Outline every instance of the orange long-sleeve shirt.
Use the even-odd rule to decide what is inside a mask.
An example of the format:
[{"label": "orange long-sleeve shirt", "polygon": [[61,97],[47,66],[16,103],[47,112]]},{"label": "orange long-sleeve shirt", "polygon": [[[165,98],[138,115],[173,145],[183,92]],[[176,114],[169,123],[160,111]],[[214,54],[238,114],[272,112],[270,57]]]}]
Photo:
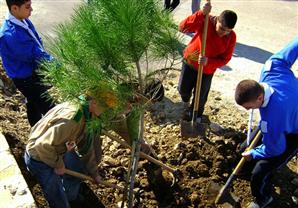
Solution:
[{"label": "orange long-sleeve shirt", "polygon": [[[208,59],[207,65],[203,69],[204,74],[211,74],[215,72],[217,68],[219,68],[227,64],[230,60],[232,56],[236,43],[236,35],[234,31],[225,36],[221,37],[217,35],[215,27],[215,16],[209,16],[208,28],[206,44],[205,55]],[[200,53],[202,36],[204,25],[204,16],[202,11],[198,11],[190,16],[180,23],[179,30],[183,32],[194,32],[195,34],[190,42],[184,51],[184,58],[188,64],[192,65],[196,69],[198,69],[198,57]]]}]

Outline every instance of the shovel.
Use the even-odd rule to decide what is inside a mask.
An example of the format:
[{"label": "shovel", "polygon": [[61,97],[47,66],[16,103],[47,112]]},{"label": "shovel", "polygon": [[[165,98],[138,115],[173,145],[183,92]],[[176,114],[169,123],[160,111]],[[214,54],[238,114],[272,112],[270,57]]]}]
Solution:
[{"label": "shovel", "polygon": [[[83,180],[88,180],[86,181],[94,182],[94,179],[91,177],[87,175],[74,171],[67,169],[65,170],[65,174],[67,174],[71,176],[79,178]],[[99,181],[99,184],[112,188],[119,189],[119,190],[123,190],[123,187],[119,186],[115,184],[104,181],[100,180],[102,181]]]},{"label": "shovel", "polygon": [[[225,185],[220,189],[219,193],[216,198],[215,203],[217,204],[221,204],[225,202],[227,200],[225,199],[228,193],[228,189],[229,189],[232,183],[232,182],[238,174],[243,166],[246,160],[245,160],[243,156],[240,161],[228,179]],[[252,142],[246,150],[250,150],[254,148],[262,136],[261,132],[262,131],[258,130],[257,133],[254,138]]]},{"label": "shovel", "polygon": [[[154,158],[149,155],[145,154],[144,152],[140,152],[140,156],[145,159],[146,159],[151,162],[155,164],[172,173],[175,174],[179,171],[177,170],[172,168],[166,165],[158,160]],[[104,130],[102,130],[104,134],[110,138],[111,139],[121,144],[123,147],[131,149],[131,146],[126,142],[120,139],[115,136],[114,136],[108,132]]]},{"label": "shovel", "polygon": [[249,146],[251,139],[252,124],[253,120],[253,109],[251,109],[249,113],[248,129],[247,136],[247,146]]},{"label": "shovel", "polygon": [[[198,110],[199,104],[199,99],[201,90],[201,86],[203,71],[203,65],[199,64],[197,79],[196,86],[195,97],[194,108],[193,112],[192,121],[190,122],[182,120],[181,123],[181,136],[184,138],[193,138],[199,136],[205,136],[206,128],[207,130],[207,125],[197,121]],[[202,43],[201,52],[201,56],[205,56],[205,50],[207,34],[209,17],[209,13],[208,12],[205,16],[203,32]],[[207,0],[207,3],[211,1]]]}]

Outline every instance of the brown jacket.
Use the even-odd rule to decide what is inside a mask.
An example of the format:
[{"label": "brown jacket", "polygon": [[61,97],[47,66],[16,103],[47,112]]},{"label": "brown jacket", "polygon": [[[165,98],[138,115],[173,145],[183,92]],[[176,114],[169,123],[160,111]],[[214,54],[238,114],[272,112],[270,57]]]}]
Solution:
[{"label": "brown jacket", "polygon": [[[31,130],[28,143],[26,149],[32,158],[36,160],[41,161],[54,168],[59,168],[64,166],[63,157],[67,150],[66,146],[66,142],[74,141],[77,145],[78,149],[85,145],[87,129],[85,119],[83,114],[79,119],[74,119],[80,107],[66,102],[58,105],[49,111]],[[81,158],[85,164],[90,175],[94,177],[98,175],[97,170],[97,166],[101,158],[101,140],[99,136],[95,136],[92,141],[92,143],[86,154]]]}]

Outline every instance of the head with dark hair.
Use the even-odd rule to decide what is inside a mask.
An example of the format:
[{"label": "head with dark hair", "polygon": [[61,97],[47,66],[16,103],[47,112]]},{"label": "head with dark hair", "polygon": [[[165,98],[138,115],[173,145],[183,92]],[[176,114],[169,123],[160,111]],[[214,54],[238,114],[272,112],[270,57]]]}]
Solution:
[{"label": "head with dark hair", "polygon": [[226,36],[224,35],[229,35],[232,30],[234,27],[237,21],[237,17],[236,13],[230,10],[225,10],[217,17],[216,26],[215,24],[217,34],[221,37]]},{"label": "head with dark hair", "polygon": [[10,12],[14,17],[21,21],[30,17],[31,13],[33,10],[31,6],[31,0],[6,0],[7,5]]},{"label": "head with dark hair", "polygon": [[226,27],[230,29],[233,29],[237,21],[237,15],[234,11],[228,10],[224,10],[219,16],[218,18],[221,23],[222,23],[224,27]]},{"label": "head with dark hair", "polygon": [[11,8],[14,4],[15,5],[19,7],[25,3],[31,0],[6,0],[6,4],[7,4],[9,10],[11,10]]},{"label": "head with dark hair", "polygon": [[262,103],[263,105],[264,97],[264,88],[259,83],[254,80],[246,79],[248,80],[243,80],[240,82],[238,84],[235,91],[235,99],[236,103],[242,106],[247,109],[253,109],[261,107]]}]

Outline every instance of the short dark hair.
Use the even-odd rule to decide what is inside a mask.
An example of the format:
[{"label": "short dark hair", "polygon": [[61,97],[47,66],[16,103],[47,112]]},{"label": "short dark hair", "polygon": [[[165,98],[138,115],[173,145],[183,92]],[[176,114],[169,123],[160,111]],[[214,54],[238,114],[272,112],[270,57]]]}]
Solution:
[{"label": "short dark hair", "polygon": [[19,7],[25,3],[29,1],[30,0],[6,0],[6,4],[7,4],[9,10],[11,10],[11,6],[15,5]]},{"label": "short dark hair", "polygon": [[243,80],[240,82],[238,84],[235,91],[235,100],[238,105],[242,105],[245,103],[256,100],[259,95],[264,94],[264,90],[262,86],[257,82],[255,80],[247,79],[245,80]]},{"label": "short dark hair", "polygon": [[225,10],[219,15],[219,19],[220,21],[225,23],[224,27],[225,26],[229,28],[229,29],[233,29],[237,21],[237,14],[233,11],[229,10]]}]

